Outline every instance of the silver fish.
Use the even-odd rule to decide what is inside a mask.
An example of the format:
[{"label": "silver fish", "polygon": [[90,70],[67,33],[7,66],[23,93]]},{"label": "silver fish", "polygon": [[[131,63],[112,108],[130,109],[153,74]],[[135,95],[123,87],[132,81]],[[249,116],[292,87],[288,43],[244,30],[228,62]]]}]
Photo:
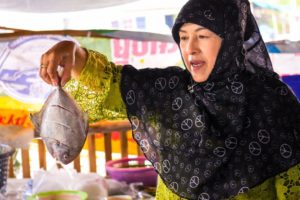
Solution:
[{"label": "silver fish", "polygon": [[87,114],[83,112],[76,103],[74,99],[62,88],[59,86],[52,91],[45,102],[42,108],[38,113],[30,114],[30,118],[35,128],[35,136],[40,136],[44,142],[47,149],[50,153],[56,160],[60,161],[64,164],[67,164],[71,162],[78,156],[82,149],[86,139],[88,132],[88,118]]}]

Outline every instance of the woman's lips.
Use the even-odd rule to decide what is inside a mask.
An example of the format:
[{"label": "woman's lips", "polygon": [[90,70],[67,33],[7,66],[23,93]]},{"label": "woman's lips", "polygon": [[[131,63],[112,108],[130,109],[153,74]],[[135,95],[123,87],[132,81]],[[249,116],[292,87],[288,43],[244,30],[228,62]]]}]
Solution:
[{"label": "woman's lips", "polygon": [[190,63],[191,65],[192,70],[195,71],[196,69],[196,71],[203,67],[205,63],[204,61],[198,61],[196,62],[192,62]]}]

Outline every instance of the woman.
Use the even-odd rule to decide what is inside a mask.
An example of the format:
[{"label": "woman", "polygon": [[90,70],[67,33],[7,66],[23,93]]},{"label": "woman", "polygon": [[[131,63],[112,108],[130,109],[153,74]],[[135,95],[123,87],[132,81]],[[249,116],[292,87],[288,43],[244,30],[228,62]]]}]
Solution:
[{"label": "woman", "polygon": [[189,0],[180,12],[172,30],[173,38],[179,46],[186,70],[176,67],[170,67],[163,69],[148,69],[138,70],[129,65],[117,66],[100,53],[78,47],[74,43],[66,41],[58,43],[42,56],[40,75],[48,84],[58,85],[57,65],[63,66],[62,84],[69,81],[66,87],[75,97],[78,102],[89,113],[91,121],[103,118],[121,118],[127,115],[132,125],[133,136],[160,176],[156,199],[199,199],[204,200],[217,199],[297,199],[300,195],[300,150],[299,146],[300,122],[300,109],[299,102],[286,85],[280,81],[277,74],[273,72],[271,62],[252,14],[247,0]]}]

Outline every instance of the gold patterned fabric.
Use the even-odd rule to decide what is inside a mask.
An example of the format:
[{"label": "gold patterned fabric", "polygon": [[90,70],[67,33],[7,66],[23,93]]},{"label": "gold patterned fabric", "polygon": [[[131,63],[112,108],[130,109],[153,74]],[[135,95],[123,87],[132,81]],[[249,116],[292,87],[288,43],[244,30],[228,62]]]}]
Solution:
[{"label": "gold patterned fabric", "polygon": [[109,62],[105,56],[101,54],[91,50],[89,50],[87,62],[82,72],[79,80],[72,79],[67,83],[65,87],[68,92],[73,96],[78,104],[83,110],[89,114],[90,122],[94,122],[103,119],[107,119],[111,120],[116,119],[122,119],[126,118],[126,112],[124,104],[121,97],[120,88],[120,82],[122,66],[115,65],[114,63]]},{"label": "gold patterned fabric", "polygon": [[[72,80],[67,83],[66,88],[68,92],[72,95],[84,111],[88,112],[91,121],[96,121],[102,119],[121,119],[127,116],[124,104],[121,97],[120,88],[120,83],[122,66],[118,66],[113,63],[109,62],[105,56],[99,53],[89,50],[89,54],[86,66],[82,72],[79,80]],[[228,199],[232,200],[276,200],[274,199],[283,200],[292,200],[300,199],[300,163],[287,171],[268,179],[261,184],[240,195]],[[156,199],[159,200],[179,200],[183,199],[174,193],[169,189],[167,187],[159,177],[158,181]]]},{"label": "gold patterned fabric", "polygon": [[[300,164],[299,164],[280,174],[274,177],[268,179],[258,186],[253,188],[247,192],[228,199],[229,200],[300,200]],[[158,186],[156,196],[156,200],[184,200],[184,199],[175,194],[170,190],[167,187],[159,177],[158,182]]]}]

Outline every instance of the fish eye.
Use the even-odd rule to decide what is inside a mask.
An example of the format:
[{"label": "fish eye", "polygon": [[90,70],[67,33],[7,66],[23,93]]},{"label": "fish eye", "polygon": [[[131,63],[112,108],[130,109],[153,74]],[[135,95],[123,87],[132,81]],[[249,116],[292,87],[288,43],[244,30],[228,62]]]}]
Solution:
[{"label": "fish eye", "polygon": [[69,156],[68,154],[64,154],[63,157],[64,160],[66,160],[70,157]]}]

